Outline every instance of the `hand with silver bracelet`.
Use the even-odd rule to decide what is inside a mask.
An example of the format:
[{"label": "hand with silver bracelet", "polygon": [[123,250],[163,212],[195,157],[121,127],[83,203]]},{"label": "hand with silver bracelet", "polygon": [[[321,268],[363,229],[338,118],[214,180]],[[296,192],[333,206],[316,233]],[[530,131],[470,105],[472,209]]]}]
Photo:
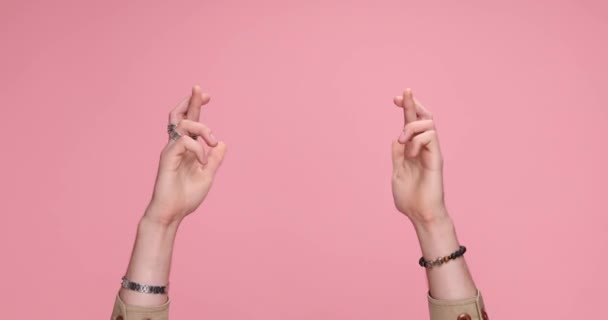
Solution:
[{"label": "hand with silver bracelet", "polygon": [[139,306],[158,306],[166,303],[172,251],[176,232],[182,220],[189,214],[196,210],[206,197],[211,187],[214,177],[222,162],[226,151],[226,145],[215,138],[208,127],[199,122],[201,107],[209,102],[209,96],[201,92],[200,87],[194,86],[191,95],[178,104],[169,114],[168,132],[169,136],[168,142],[161,153],[157,175],[152,198],[138,226],[137,236],[129,265],[122,282],[122,288],[119,295],[125,304]]},{"label": "hand with silver bracelet", "polygon": [[[168,128],[169,142],[162,152],[153,197],[140,223],[132,255],[113,314],[113,320],[125,320],[146,317],[153,319],[165,319],[168,314],[168,303],[167,292],[174,239],[181,221],[201,204],[209,191],[216,172],[225,154],[226,146],[214,138],[208,128],[198,122],[201,106],[207,103],[210,99],[194,86],[191,96],[178,105],[170,114]],[[404,94],[394,99],[396,105],[404,109],[404,131],[392,146],[393,173],[392,184],[394,202],[398,210],[407,216],[415,228],[423,255],[418,263],[425,268],[429,286],[432,319],[472,319],[471,315],[477,319],[488,318],[463,256],[467,249],[460,245],[444,202],[443,191],[443,162],[434,123],[431,114],[419,103],[415,101],[409,89]],[[211,149],[206,151],[204,145]]]}]

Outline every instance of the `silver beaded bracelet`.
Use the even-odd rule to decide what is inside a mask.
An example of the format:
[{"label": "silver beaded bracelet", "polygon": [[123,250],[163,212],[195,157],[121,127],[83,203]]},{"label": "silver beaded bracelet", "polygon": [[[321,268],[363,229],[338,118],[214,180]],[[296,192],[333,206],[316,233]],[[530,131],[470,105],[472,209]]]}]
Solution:
[{"label": "silver beaded bracelet", "polygon": [[168,294],[168,285],[164,286],[155,286],[142,284],[128,280],[125,276],[124,278],[123,276],[121,284],[122,288],[142,293],[151,294]]}]

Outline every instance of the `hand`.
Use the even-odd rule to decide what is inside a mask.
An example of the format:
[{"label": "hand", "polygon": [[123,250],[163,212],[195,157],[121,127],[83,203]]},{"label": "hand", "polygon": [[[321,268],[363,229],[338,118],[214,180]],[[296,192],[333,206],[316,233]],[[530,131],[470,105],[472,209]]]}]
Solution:
[{"label": "hand", "polygon": [[403,213],[418,227],[448,217],[444,202],[443,183],[443,162],[438,139],[431,113],[414,99],[411,90],[407,89],[402,96],[395,97],[394,104],[404,109],[404,129],[398,139],[392,143],[392,160],[393,164],[392,187],[394,201],[398,210]]},{"label": "hand", "polygon": [[[200,113],[201,107],[209,102],[209,96],[202,93],[200,87],[194,86],[190,97],[183,100],[169,115],[169,123],[177,125],[176,129],[182,136],[175,140],[170,139],[161,154],[157,176],[152,199],[144,216],[148,220],[167,225],[180,222],[186,216],[194,211],[204,200],[210,189],[215,175],[224,157],[226,150],[226,145],[215,138],[208,127],[198,122]],[[211,150],[205,150],[203,144],[208,146]]]}]

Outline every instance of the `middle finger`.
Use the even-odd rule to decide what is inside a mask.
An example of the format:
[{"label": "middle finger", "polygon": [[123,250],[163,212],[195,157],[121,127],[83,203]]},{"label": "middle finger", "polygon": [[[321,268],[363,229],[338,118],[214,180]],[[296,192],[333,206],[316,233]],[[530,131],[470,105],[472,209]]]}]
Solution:
[{"label": "middle finger", "polygon": [[404,114],[404,126],[411,122],[416,121],[417,119],[416,111],[416,107],[415,103],[413,99],[413,95],[411,89],[410,90],[409,88],[404,91],[402,99],[403,99],[402,106],[403,104]]},{"label": "middle finger", "polygon": [[209,102],[210,98],[207,94],[204,94],[199,86],[194,86],[192,89],[192,93],[189,101],[188,108],[186,114],[187,119],[195,121],[199,121],[200,117],[201,107]]}]

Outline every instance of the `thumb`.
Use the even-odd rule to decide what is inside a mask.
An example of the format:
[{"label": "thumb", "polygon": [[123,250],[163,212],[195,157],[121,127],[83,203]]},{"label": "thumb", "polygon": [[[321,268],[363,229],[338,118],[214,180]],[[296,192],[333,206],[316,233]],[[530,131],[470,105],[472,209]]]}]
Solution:
[{"label": "thumb", "polygon": [[207,168],[213,176],[219,168],[224,158],[227,148],[226,144],[220,141],[216,146],[211,149],[207,158],[208,161]]}]

